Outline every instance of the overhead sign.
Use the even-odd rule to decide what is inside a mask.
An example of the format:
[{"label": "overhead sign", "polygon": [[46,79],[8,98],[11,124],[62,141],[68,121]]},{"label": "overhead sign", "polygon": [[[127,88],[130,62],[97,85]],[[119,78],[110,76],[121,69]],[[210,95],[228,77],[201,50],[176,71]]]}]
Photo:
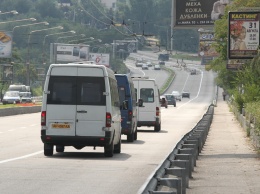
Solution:
[{"label": "overhead sign", "polygon": [[230,0],[174,0],[173,10],[174,10],[173,20],[174,22],[174,27],[207,27],[207,26],[211,27],[214,25],[214,21],[221,18],[224,14],[225,6],[230,3]]},{"label": "overhead sign", "polygon": [[54,43],[53,45],[53,49],[51,49],[51,55],[53,55],[55,60],[55,62],[71,62],[84,61],[88,60],[89,56],[89,45],[79,44],[68,44]]},{"label": "overhead sign", "polygon": [[259,24],[260,16],[260,12],[229,12],[229,20],[228,18],[229,24],[229,28],[228,32],[229,32],[228,38],[229,36],[228,47],[228,58],[231,59],[251,59],[257,55],[258,54],[259,44],[260,43],[259,38],[259,32],[260,28]]},{"label": "overhead sign", "polygon": [[103,65],[107,67],[110,67],[109,60],[110,58],[108,53],[89,53],[89,59],[87,60],[92,61],[93,61],[98,65]]},{"label": "overhead sign", "polygon": [[11,58],[12,54],[12,32],[0,31],[0,58]]}]

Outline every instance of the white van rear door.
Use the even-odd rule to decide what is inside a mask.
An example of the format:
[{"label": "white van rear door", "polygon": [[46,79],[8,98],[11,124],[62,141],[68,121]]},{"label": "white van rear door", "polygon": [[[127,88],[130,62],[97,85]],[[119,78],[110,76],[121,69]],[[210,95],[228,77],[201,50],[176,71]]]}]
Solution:
[{"label": "white van rear door", "polygon": [[78,68],[77,91],[77,96],[76,119],[76,136],[83,136],[104,137],[105,133],[103,129],[105,127],[106,117],[106,110],[105,79],[103,69],[99,68]]},{"label": "white van rear door", "polygon": [[75,116],[76,108],[76,82],[77,68],[65,67],[53,67],[50,73],[50,77],[48,81],[48,87],[47,91],[48,91],[46,103],[46,124],[47,126],[46,135],[69,136],[75,136],[75,122],[76,114]]},{"label": "white van rear door", "polygon": [[143,101],[143,107],[139,107],[139,121],[155,121],[156,119],[156,105],[155,90],[154,83],[153,81],[145,80],[140,80],[138,85],[139,89],[138,94],[139,92],[139,99],[140,97]]}]

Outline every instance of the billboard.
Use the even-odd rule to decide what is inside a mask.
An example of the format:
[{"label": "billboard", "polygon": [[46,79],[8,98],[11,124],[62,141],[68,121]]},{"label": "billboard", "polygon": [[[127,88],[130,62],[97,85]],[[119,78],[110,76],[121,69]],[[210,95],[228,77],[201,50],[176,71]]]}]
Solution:
[{"label": "billboard", "polygon": [[259,42],[259,28],[260,12],[229,12],[228,25],[229,28],[228,33],[228,58],[231,59],[251,59],[257,55],[258,54]]},{"label": "billboard", "polygon": [[199,56],[201,56],[202,58],[202,56],[206,57],[210,56],[215,57],[213,56],[218,56],[218,54],[214,47],[211,45],[215,42],[214,33],[212,32],[200,32],[199,37]]},{"label": "billboard", "polygon": [[173,20],[173,26],[176,27],[211,27],[214,25],[214,21],[221,18],[224,14],[225,6],[230,3],[231,0],[174,0],[173,11],[174,9]]},{"label": "billboard", "polygon": [[0,31],[0,58],[11,58],[12,54],[12,32]]},{"label": "billboard", "polygon": [[116,45],[116,52],[123,52],[132,53],[136,53],[138,49],[138,41],[136,40],[115,40],[114,42]]},{"label": "billboard", "polygon": [[51,55],[54,60],[55,64],[57,62],[71,62],[84,61],[88,60],[89,56],[89,45],[79,44],[69,44],[55,43],[50,46],[54,47],[50,49],[51,51]]},{"label": "billboard", "polygon": [[89,53],[89,59],[87,60],[92,61],[93,61],[98,65],[103,65],[107,67],[110,67],[109,60],[110,59],[109,54],[105,53]]}]

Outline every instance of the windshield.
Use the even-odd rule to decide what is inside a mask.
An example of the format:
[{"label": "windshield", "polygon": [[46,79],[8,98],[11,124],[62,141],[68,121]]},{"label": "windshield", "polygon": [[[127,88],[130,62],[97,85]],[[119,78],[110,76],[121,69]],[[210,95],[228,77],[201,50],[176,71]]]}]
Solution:
[{"label": "windshield", "polygon": [[19,92],[6,92],[5,95],[7,97],[15,97],[19,96]]}]

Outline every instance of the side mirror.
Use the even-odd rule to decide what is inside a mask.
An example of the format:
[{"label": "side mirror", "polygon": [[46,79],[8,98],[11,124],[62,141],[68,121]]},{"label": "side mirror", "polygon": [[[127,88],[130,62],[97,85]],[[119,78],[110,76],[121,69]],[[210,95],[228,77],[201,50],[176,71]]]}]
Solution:
[{"label": "side mirror", "polygon": [[143,99],[139,99],[138,101],[138,105],[139,107],[143,107]]}]

